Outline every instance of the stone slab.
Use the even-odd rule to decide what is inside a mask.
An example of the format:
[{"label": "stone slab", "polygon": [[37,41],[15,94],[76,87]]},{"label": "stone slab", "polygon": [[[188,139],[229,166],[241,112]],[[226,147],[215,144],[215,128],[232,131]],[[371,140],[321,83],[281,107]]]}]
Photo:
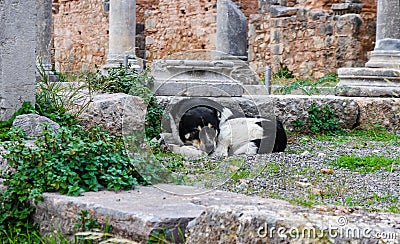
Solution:
[{"label": "stone slab", "polygon": [[243,88],[241,84],[235,83],[230,83],[212,82],[208,81],[200,82],[186,81],[188,82],[180,81],[172,81],[162,82],[156,81],[154,85],[155,89],[154,88],[155,95],[162,96],[175,96],[206,97],[234,97],[243,95]]},{"label": "stone slab", "polygon": [[271,6],[270,7],[270,12],[271,18],[288,17],[295,15],[296,15],[299,9],[294,7],[288,7],[277,5],[273,5]]},{"label": "stone slab", "polygon": [[169,229],[174,235],[174,239],[179,241],[179,229],[184,232],[188,222],[199,216],[208,206],[239,205],[260,205],[283,206],[288,204],[287,202],[269,199],[255,198],[228,192],[206,190],[188,186],[168,185],[157,185],[146,187],[138,187],[134,190],[117,192],[104,191],[98,192],[87,192],[78,197],[67,196],[54,193],[44,193],[44,202],[38,203],[36,207],[37,210],[34,217],[35,222],[39,224],[42,233],[49,233],[56,229],[66,236],[72,236],[74,232],[73,226],[77,219],[78,213],[82,210],[88,210],[93,219],[97,220],[99,224],[105,224],[106,218],[113,229],[114,234],[120,237],[144,243],[155,230]]},{"label": "stone slab", "polygon": [[368,213],[360,211],[353,212],[352,209],[344,207],[319,207],[312,209],[290,206],[273,206],[269,205],[253,206],[240,206],[231,205],[227,206],[219,206],[207,208],[200,217],[189,223],[187,230],[187,234],[186,243],[299,243],[352,243],[356,244],[360,243],[398,243],[400,240],[400,215],[387,213]]},{"label": "stone slab", "polygon": [[[370,53],[370,59],[365,65],[366,67],[375,68],[395,68],[399,69],[400,67],[400,51],[375,50]],[[399,50],[400,48],[400,38],[397,43],[398,47]],[[393,46],[389,48],[397,48]],[[387,46],[391,46],[388,43]]]},{"label": "stone slab", "polygon": [[35,69],[36,57],[35,53],[36,39],[36,0],[4,0],[0,2],[0,82],[0,120],[6,120],[10,118],[12,114],[20,108],[23,102],[28,101],[34,104],[35,100]]},{"label": "stone slab", "polygon": [[337,95],[345,96],[358,97],[358,96],[365,97],[400,97],[400,70],[396,68],[342,68],[338,70],[338,76],[340,80],[338,87],[341,87],[338,90]]},{"label": "stone slab", "polygon": [[[77,219],[78,213],[82,210],[88,210],[92,219],[96,219],[103,226],[107,221],[113,228],[113,234],[120,238],[125,238],[145,244],[150,235],[157,230],[169,230],[172,234],[166,238],[175,243],[184,243],[182,236],[178,232],[186,233],[186,243],[215,243],[219,242],[228,243],[271,243],[271,241],[284,240],[289,236],[281,236],[276,233],[270,237],[268,231],[272,231],[271,227],[281,227],[289,231],[294,228],[298,228],[301,232],[305,228],[320,230],[324,227],[343,230],[370,229],[371,233],[390,233],[392,239],[382,238],[387,241],[396,241],[400,236],[400,215],[384,213],[367,213],[363,211],[334,206],[307,208],[291,205],[286,201],[247,196],[239,194],[215,190],[206,190],[189,186],[167,185],[155,185],[157,186],[139,187],[130,191],[112,192],[106,191],[85,193],[77,197],[66,196],[55,193],[44,193],[44,202],[38,203],[34,219],[43,233],[49,233],[55,229],[64,235],[71,237],[74,233],[73,226]],[[350,239],[332,232],[324,235],[331,241],[340,243]],[[360,241],[366,241],[375,238],[361,235]]]},{"label": "stone slab", "polygon": [[244,95],[269,95],[268,92],[267,87],[263,85],[245,85],[243,86],[244,90]]},{"label": "stone slab", "polygon": [[231,75],[234,65],[233,61],[224,61],[190,60],[155,60],[152,64],[152,74],[156,81],[165,81],[173,79],[176,80],[211,80],[215,81],[220,80],[221,82],[229,80],[232,80]]}]

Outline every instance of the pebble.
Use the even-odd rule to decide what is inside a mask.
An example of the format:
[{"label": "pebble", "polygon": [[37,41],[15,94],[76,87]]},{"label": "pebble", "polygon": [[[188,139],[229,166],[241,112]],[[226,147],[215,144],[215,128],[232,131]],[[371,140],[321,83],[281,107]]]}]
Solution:
[{"label": "pebble", "polygon": [[[366,141],[364,147],[352,147],[357,143],[357,139],[344,143],[329,141],[318,141],[310,138],[305,144],[304,140],[289,144],[286,153],[278,153],[250,156],[234,156],[244,158],[245,162],[243,166],[245,170],[258,172],[264,166],[263,172],[257,174],[246,187],[240,189],[236,186],[243,182],[230,180],[221,185],[220,189],[241,193],[266,197],[271,196],[278,199],[291,200],[301,197],[305,199],[316,199],[315,195],[320,196],[315,200],[315,205],[327,206],[336,205],[366,208],[372,210],[376,209],[384,211],[395,205],[399,207],[400,198],[398,201],[372,200],[370,196],[400,196],[400,163],[394,165],[392,173],[383,169],[367,174],[352,171],[346,168],[332,167],[331,162],[343,155],[352,155],[361,157],[377,155],[389,158],[400,157],[399,142]],[[313,190],[308,193],[303,190],[311,186]],[[322,200],[321,193],[329,193],[324,195]]]}]

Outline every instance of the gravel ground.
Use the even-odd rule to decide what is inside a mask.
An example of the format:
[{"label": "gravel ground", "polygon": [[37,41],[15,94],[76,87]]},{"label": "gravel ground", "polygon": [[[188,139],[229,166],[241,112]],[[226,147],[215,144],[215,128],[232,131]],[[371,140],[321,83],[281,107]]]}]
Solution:
[{"label": "gravel ground", "polygon": [[[380,211],[399,212],[400,208],[400,137],[384,141],[371,141],[364,138],[344,136],[335,138],[331,140],[318,140],[307,137],[301,137],[288,144],[286,152],[263,155],[241,156],[232,157],[222,160],[200,160],[188,165],[190,176],[187,180],[198,185],[220,189],[257,196],[288,200],[293,203],[306,206],[329,205],[340,205],[357,208],[363,208],[369,211]],[[342,167],[337,167],[331,164],[342,155],[352,155],[361,157],[370,156],[383,156],[387,158],[397,158],[394,164],[369,173],[359,172]]]}]

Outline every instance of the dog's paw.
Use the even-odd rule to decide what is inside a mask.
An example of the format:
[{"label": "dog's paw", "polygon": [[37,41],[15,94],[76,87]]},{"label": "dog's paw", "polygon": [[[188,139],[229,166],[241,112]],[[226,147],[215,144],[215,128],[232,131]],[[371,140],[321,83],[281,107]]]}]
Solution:
[{"label": "dog's paw", "polygon": [[170,148],[172,152],[182,155],[189,158],[199,158],[207,155],[207,153],[198,149],[193,146],[183,146],[173,145],[169,145],[169,149]]}]

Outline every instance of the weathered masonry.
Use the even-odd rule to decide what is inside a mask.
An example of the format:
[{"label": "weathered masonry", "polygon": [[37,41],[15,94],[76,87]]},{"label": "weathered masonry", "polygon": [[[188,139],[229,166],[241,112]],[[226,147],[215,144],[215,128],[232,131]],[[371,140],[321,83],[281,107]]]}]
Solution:
[{"label": "weathered masonry", "polygon": [[[272,65],[273,72],[279,69],[281,62],[300,76],[318,76],[335,71],[340,67],[362,67],[368,60],[367,53],[373,50],[373,43],[375,39],[376,13],[376,2],[372,0],[336,1],[299,1],[241,0],[239,4],[248,22],[247,50],[251,67],[259,73],[263,72],[265,65]],[[191,1],[181,0],[136,0],[137,23],[136,28],[136,56],[151,61],[165,58],[174,53],[198,49],[217,50],[217,0],[195,0]],[[78,1],[68,0],[53,0],[54,42],[54,64],[58,71],[79,71],[93,69],[95,64],[100,66],[106,63],[108,53],[109,17],[109,10],[102,0],[82,0]]]},{"label": "weathered masonry", "polygon": [[0,120],[7,120],[16,110],[20,108],[23,102],[28,101],[33,104],[35,100],[35,69],[36,23],[36,0],[2,0],[0,3],[0,91]]}]

